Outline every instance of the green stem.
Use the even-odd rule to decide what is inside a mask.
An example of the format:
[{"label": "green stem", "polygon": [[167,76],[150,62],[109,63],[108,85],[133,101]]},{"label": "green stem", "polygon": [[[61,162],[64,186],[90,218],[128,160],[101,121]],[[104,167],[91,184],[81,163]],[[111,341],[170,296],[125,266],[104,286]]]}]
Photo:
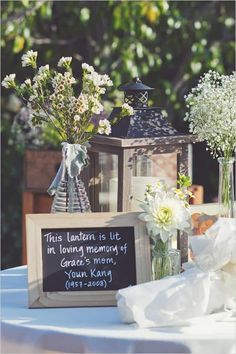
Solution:
[{"label": "green stem", "polygon": [[171,261],[169,253],[168,254],[169,248],[169,241],[164,242],[161,240],[157,240],[152,250],[152,260],[153,280],[155,280],[160,279],[166,276],[171,275]]},{"label": "green stem", "polygon": [[56,126],[52,119],[50,114],[47,111],[41,104],[40,106],[41,108],[48,118],[49,119],[48,123],[57,131],[63,140],[64,140],[64,137],[62,132],[61,129]]},{"label": "green stem", "polygon": [[220,175],[219,194],[220,212],[220,216],[225,217],[233,217],[233,198],[233,177],[231,176],[232,172],[233,164],[234,159],[230,157],[226,156],[228,157],[219,158],[220,168]]},{"label": "green stem", "polygon": [[228,210],[230,207],[230,194],[229,177],[229,167],[226,162],[225,164],[224,162],[223,167],[223,177],[222,175],[223,181],[223,189],[222,194],[223,204],[226,210]]}]

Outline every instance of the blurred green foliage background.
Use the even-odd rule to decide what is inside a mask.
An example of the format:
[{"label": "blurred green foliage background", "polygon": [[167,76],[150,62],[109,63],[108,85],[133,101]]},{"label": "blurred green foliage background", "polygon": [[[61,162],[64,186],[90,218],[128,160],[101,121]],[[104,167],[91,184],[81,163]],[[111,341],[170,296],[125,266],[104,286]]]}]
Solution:
[{"label": "blurred green foliage background", "polygon": [[[132,77],[138,76],[147,84],[156,88],[152,98],[152,103],[162,107],[168,112],[168,116],[175,127],[184,132],[188,131],[183,119],[185,112],[184,96],[197,82],[199,76],[210,69],[229,74],[234,69],[235,55],[235,17],[235,1],[101,1],[2,1],[2,36],[1,40],[2,52],[2,76],[15,72],[18,80],[23,80],[29,71],[21,68],[21,55],[30,48],[39,51],[39,61],[41,65],[48,63],[55,67],[60,56],[73,56],[74,75],[80,75],[82,61],[96,66],[99,72],[109,73],[115,85],[107,96],[108,108],[122,99],[121,93],[115,89],[123,82],[130,81]],[[2,268],[19,265],[21,261],[21,199],[23,176],[23,154],[25,147],[35,145],[56,148],[58,140],[50,132],[46,132],[37,139],[28,138],[29,132],[27,127],[23,132],[23,140],[18,138],[12,128],[14,117],[20,108],[20,102],[5,89],[2,93],[2,253]],[[194,183],[203,184],[205,188],[205,201],[212,201],[217,192],[217,164],[205,150],[204,144],[197,144],[194,148]]]}]

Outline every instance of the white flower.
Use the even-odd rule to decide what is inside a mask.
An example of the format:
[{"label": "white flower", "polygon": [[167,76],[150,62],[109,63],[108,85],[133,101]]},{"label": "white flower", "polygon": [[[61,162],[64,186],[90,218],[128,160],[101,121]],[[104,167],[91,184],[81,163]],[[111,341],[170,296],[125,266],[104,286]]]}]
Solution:
[{"label": "white flower", "polygon": [[74,113],[74,109],[70,107],[69,106],[68,112],[69,114],[73,114]]},{"label": "white flower", "polygon": [[[108,75],[102,75],[96,72],[93,67],[85,63],[82,64],[82,71],[81,92],[77,97],[72,85],[78,82],[73,75],[70,66],[72,62],[72,57],[61,57],[57,65],[66,69],[64,70],[51,70],[48,64],[38,68],[37,63],[38,52],[30,50],[22,56],[22,66],[30,66],[36,69],[36,73],[32,79],[26,79],[20,87],[15,82],[15,74],[10,74],[3,80],[2,85],[8,88],[14,88],[17,92],[24,100],[32,112],[34,124],[40,124],[43,113],[43,121],[50,124],[51,120],[55,121],[55,127],[60,125],[61,131],[68,141],[72,141],[75,143],[83,143],[92,138],[95,133],[106,134],[110,134],[111,130],[111,124],[107,119],[103,119],[100,115],[104,108],[100,97],[106,92],[106,87],[112,85],[112,82]],[[68,129],[68,119],[71,120],[71,129]],[[75,135],[73,128],[79,132],[78,136]]]},{"label": "white flower", "polygon": [[46,74],[49,70],[49,66],[47,63],[47,65],[39,67],[38,72],[40,74],[42,74],[46,72]]},{"label": "white flower", "polygon": [[44,65],[46,66],[42,66],[38,69],[38,73],[34,76],[33,81],[37,83],[40,82],[41,82],[46,79],[47,79],[47,78],[49,74],[49,65]]},{"label": "white flower", "polygon": [[14,74],[5,75],[7,76],[3,79],[2,84],[2,86],[6,88],[14,88],[16,86],[15,81],[16,74],[12,73]]},{"label": "white flower", "polygon": [[106,119],[101,120],[99,122],[98,133],[100,134],[104,134],[109,135],[111,132],[111,127],[110,122]]},{"label": "white flower", "polygon": [[36,90],[38,89],[38,83],[36,81],[32,86],[33,89]]},{"label": "white flower", "polygon": [[90,100],[92,104],[92,106],[91,111],[95,114],[100,114],[103,110],[103,106],[96,98],[92,97],[91,96]]},{"label": "white flower", "polygon": [[96,87],[96,92],[100,95],[105,94],[106,90],[105,88],[101,87]]},{"label": "white flower", "polygon": [[130,116],[128,115],[132,115],[134,114],[134,110],[129,104],[125,103],[124,103],[121,108],[122,108],[122,115],[125,115],[123,116],[127,115]]},{"label": "white flower", "polygon": [[79,115],[75,115],[74,118],[75,121],[80,121],[81,117]]},{"label": "white flower", "polygon": [[92,72],[91,73],[87,75],[86,79],[92,82],[94,86],[98,86],[96,87],[102,86],[101,74],[100,76],[97,72],[94,71]]},{"label": "white flower", "polygon": [[161,112],[163,117],[165,118],[168,117],[168,114],[166,110],[164,108]]},{"label": "white flower", "polygon": [[67,88],[72,84],[76,82],[76,81],[74,77],[72,77],[71,73],[67,72],[63,74],[65,75],[60,74],[62,73],[57,73],[52,80],[52,85],[54,89],[55,93],[57,93],[63,91]]},{"label": "white flower", "polygon": [[81,104],[77,109],[78,113],[82,114],[87,110],[87,106],[86,106],[83,104]]},{"label": "white flower", "polygon": [[35,100],[36,98],[37,100],[37,95],[34,94],[29,97],[29,102],[31,102]]},{"label": "white flower", "polygon": [[38,53],[36,51],[34,52],[33,50],[29,50],[29,51],[26,52],[28,53],[23,54],[22,59],[22,66],[24,67],[29,66],[33,66],[31,67],[35,68],[37,67],[36,62],[37,57]]},{"label": "white flower", "polygon": [[57,97],[58,100],[62,101],[64,98],[65,97],[61,94],[58,94]]},{"label": "white flower", "polygon": [[25,85],[29,85],[30,87],[31,83],[31,79],[27,78],[29,79],[27,79],[24,81]]},{"label": "white flower", "polygon": [[77,101],[76,97],[73,96],[69,98],[69,103],[68,107],[69,105],[68,111],[71,115],[72,114],[77,110],[77,106],[76,105]]},{"label": "white flower", "polygon": [[59,91],[60,92],[65,90],[65,86],[63,84],[59,84],[57,87],[57,91]]},{"label": "white flower", "polygon": [[54,94],[53,94],[49,96],[49,100],[52,101],[54,101],[56,99],[56,95]]},{"label": "white flower", "polygon": [[86,63],[82,63],[82,69],[87,72],[90,73],[94,72],[94,70],[93,66],[91,66]]},{"label": "white flower", "polygon": [[106,92],[105,91],[104,87],[108,86],[112,86],[113,84],[110,78],[107,74],[101,75],[96,72],[93,67],[85,63],[82,64],[83,72],[83,90],[87,91],[88,93],[91,89],[91,85],[94,86],[93,88],[97,94],[103,94]]},{"label": "white flower", "polygon": [[102,87],[103,86],[113,86],[113,83],[109,76],[106,74],[102,75],[99,76],[101,76],[100,78]]},{"label": "white flower", "polygon": [[57,103],[57,108],[60,109],[64,107],[64,104],[62,102],[58,102],[60,103]]},{"label": "white flower", "polygon": [[60,67],[68,68],[70,66],[72,59],[72,57],[62,57],[58,62],[57,66]]},{"label": "white flower", "polygon": [[33,78],[33,82],[35,83],[34,86],[36,88],[38,83],[42,82],[41,81],[41,77],[37,75],[36,74]]},{"label": "white flower", "polygon": [[61,73],[57,73],[53,79],[52,80],[52,85],[54,88],[54,89],[62,82],[64,82],[64,78],[62,74]]},{"label": "white flower", "polygon": [[72,76],[70,72],[65,72],[64,74],[65,82],[70,85],[76,83],[76,79]]},{"label": "white flower", "polygon": [[236,74],[234,73],[230,75],[220,75],[218,72],[210,71],[200,79],[198,84],[185,98],[188,111],[185,116],[185,120],[189,121],[189,128],[191,132],[197,135],[199,141],[206,141],[214,157],[221,155],[227,157],[231,157],[234,153],[236,146],[236,97],[235,93],[236,87]]},{"label": "white flower", "polygon": [[95,87],[108,86],[112,86],[113,84],[108,75],[101,75],[94,71],[90,72],[86,76],[86,80],[91,81]]},{"label": "white flower", "polygon": [[88,102],[87,95],[81,93],[76,101],[72,102],[72,107],[73,105],[75,106],[75,110],[79,112],[78,113],[82,114],[86,111],[88,110]]},{"label": "white flower", "polygon": [[73,96],[69,98],[70,103],[73,104],[77,101],[76,97]]},{"label": "white flower", "polygon": [[103,107],[102,104],[99,103],[99,104],[93,106],[92,108],[92,112],[95,114],[99,114],[103,111]]},{"label": "white flower", "polygon": [[74,77],[70,77],[72,78],[68,79],[68,83],[71,84],[72,84],[76,83],[76,79]]},{"label": "white flower", "polygon": [[169,237],[176,236],[177,230],[184,231],[188,231],[191,226],[191,218],[188,201],[187,200],[187,195],[184,196],[177,193],[175,188],[169,188],[164,182],[160,181],[155,185],[147,185],[145,196],[145,201],[140,205],[144,212],[138,217],[142,220],[146,222],[146,226],[149,234],[153,239],[155,241],[159,239],[163,242],[166,242]]},{"label": "white flower", "polygon": [[157,194],[153,197],[148,199],[148,203],[141,204],[142,209],[146,211],[139,216],[140,219],[146,222],[147,229],[150,236],[155,239],[159,237],[164,242],[166,242],[170,236],[175,236],[178,230],[185,231],[190,228],[190,212],[186,207],[184,202],[173,197],[169,196],[165,192],[160,195]]},{"label": "white flower", "polygon": [[81,93],[78,98],[77,100],[78,102],[82,102],[88,104],[88,99],[86,94]]}]

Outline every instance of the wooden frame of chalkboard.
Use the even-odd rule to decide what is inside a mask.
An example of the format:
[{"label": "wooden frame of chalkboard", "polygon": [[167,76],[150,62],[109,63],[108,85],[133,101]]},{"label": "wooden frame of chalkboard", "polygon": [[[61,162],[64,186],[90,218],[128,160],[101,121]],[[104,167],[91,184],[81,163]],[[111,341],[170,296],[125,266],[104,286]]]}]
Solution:
[{"label": "wooden frame of chalkboard", "polygon": [[152,280],[151,279],[151,263],[149,238],[146,233],[145,224],[138,219],[139,212],[121,212],[117,213],[95,213],[71,214],[67,213],[59,214],[26,214],[27,249],[29,308],[51,307],[112,306],[116,305],[115,295],[118,289]]}]

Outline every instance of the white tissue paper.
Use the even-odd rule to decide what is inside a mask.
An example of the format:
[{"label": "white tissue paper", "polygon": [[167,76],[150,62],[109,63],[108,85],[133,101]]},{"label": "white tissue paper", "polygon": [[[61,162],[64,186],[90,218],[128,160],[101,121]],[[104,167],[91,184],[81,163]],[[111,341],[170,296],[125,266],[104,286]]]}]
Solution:
[{"label": "white tissue paper", "polygon": [[234,314],[236,313],[236,219],[220,218],[212,227],[208,229],[204,235],[196,237],[190,237],[190,246],[194,255],[194,262],[185,263],[185,271],[181,274],[119,290],[117,294],[117,303],[121,318],[123,322],[128,323],[136,322],[141,327],[173,326],[187,324],[189,319],[209,314],[223,309],[230,311]]}]

